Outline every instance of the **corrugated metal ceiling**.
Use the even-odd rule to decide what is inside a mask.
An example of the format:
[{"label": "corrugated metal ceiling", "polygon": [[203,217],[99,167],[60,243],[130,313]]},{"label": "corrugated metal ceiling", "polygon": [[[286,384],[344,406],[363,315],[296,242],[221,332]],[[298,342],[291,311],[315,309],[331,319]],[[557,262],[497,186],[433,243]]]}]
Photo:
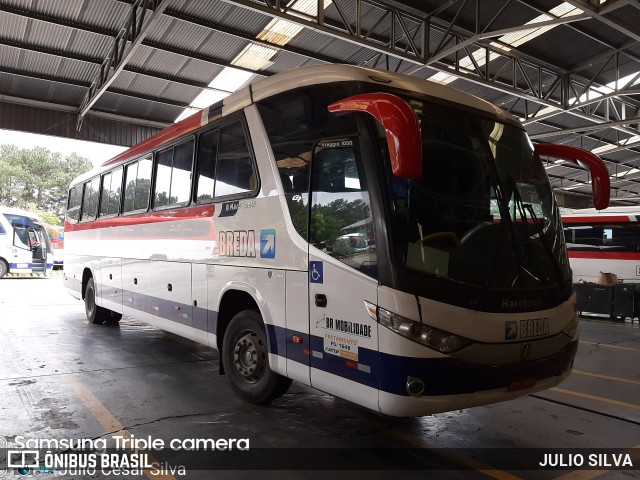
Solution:
[{"label": "corrugated metal ceiling", "polygon": [[[588,86],[596,88],[640,70],[640,33],[633,34],[640,24],[640,8],[610,0],[604,15],[553,28],[511,49],[511,56],[491,57],[485,67],[485,56],[477,56],[481,72],[465,72],[465,78],[453,81],[451,86],[482,97],[524,119],[532,136],[639,116],[640,95],[621,95],[603,103],[531,120],[531,115],[551,115],[545,104],[561,106],[560,75],[568,78],[565,109]],[[145,20],[152,25],[124,68],[92,108],[90,112],[116,114],[137,122],[152,121],[170,124],[203,90],[268,24],[273,17],[266,9],[265,0],[172,0],[158,20],[151,21],[150,11]],[[429,51],[434,54],[449,27],[463,39],[473,35],[477,23],[491,31],[519,26],[562,4],[557,0],[512,0],[452,1],[447,8],[430,17],[443,3],[433,0],[406,2],[362,0],[358,23],[362,36],[357,40],[338,28],[345,17],[354,29],[357,12],[355,0],[334,0],[325,10],[326,25],[312,28],[306,26],[272,57],[259,74],[267,75],[302,66],[332,61],[359,64],[413,74],[426,79],[464,59],[481,45],[499,40],[498,36],[485,38],[472,46],[421,68],[415,61],[385,55],[380,48],[395,31],[398,54],[411,53],[400,21],[393,22],[388,12],[403,3],[412,7],[401,19],[420,49],[425,28],[421,20],[428,16],[430,25],[440,25],[429,31]],[[0,0],[0,96],[79,107],[119,31],[128,20],[132,0]],[[638,119],[625,124],[557,135],[541,140],[582,145],[586,148],[605,147],[632,137],[638,130]],[[614,169],[640,163],[640,146],[601,153]],[[553,168],[553,181],[558,189],[563,181],[555,175],[587,182],[587,174],[577,169]],[[615,181],[614,185],[637,193],[637,199],[627,195],[631,203],[640,203],[640,182]],[[536,103],[537,86],[543,85],[545,100]],[[124,142],[137,137],[130,132],[119,137]],[[588,186],[572,189],[571,193],[588,192]],[[447,49],[454,44],[448,36],[443,44]],[[514,56],[522,65],[514,67]]]}]

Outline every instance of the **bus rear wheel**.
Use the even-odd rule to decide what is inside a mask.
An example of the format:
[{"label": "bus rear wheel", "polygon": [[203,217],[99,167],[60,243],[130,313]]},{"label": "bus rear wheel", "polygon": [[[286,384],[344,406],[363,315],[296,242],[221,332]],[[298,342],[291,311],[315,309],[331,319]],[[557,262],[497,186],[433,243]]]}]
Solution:
[{"label": "bus rear wheel", "polygon": [[272,371],[269,365],[268,354],[268,346],[264,324],[259,313],[253,310],[244,310],[235,315],[232,319],[224,335],[222,350],[222,358],[234,392],[242,399],[251,403],[263,405],[268,405],[275,399],[285,394],[293,381]]},{"label": "bus rear wheel", "polygon": [[0,278],[2,278],[8,273],[9,269],[9,267],[6,261],[2,259],[0,259]]},{"label": "bus rear wheel", "polygon": [[95,283],[92,276],[87,280],[87,285],[85,289],[85,312],[88,320],[93,324],[101,324],[105,323],[114,325],[118,323],[122,317],[122,314],[118,313],[112,311],[96,305]]}]

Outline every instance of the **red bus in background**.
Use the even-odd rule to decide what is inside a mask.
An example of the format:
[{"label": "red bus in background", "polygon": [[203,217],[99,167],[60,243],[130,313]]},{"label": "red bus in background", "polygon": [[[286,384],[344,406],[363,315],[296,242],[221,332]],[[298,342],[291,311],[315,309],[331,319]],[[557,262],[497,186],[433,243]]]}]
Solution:
[{"label": "red bus in background", "polygon": [[50,225],[51,224],[43,224],[47,231],[50,238],[51,245],[54,256],[53,268],[54,270],[63,268],[64,240],[64,231],[63,227]]}]

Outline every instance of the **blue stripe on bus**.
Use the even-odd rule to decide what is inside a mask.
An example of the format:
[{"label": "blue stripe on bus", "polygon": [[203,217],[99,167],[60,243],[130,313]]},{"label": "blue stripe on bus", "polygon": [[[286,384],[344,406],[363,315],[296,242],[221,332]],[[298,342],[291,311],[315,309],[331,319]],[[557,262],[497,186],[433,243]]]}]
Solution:
[{"label": "blue stripe on bus", "polygon": [[[309,334],[274,326],[273,328],[277,330],[280,334],[285,336],[286,351],[286,357],[291,360],[295,361],[299,363],[308,365],[309,363],[310,350],[309,345]],[[293,339],[294,336],[300,337],[302,341],[301,343],[295,343]]]},{"label": "blue stripe on bus", "polygon": [[[462,362],[452,357],[442,358],[416,358],[390,354],[358,346],[358,360],[354,361],[324,352],[324,338],[274,325],[266,325],[270,353],[275,354],[375,389],[407,397],[406,382],[409,376],[422,379],[425,384],[424,396],[466,394],[486,390],[505,388],[511,380],[517,377],[535,377],[539,380],[563,374],[569,369],[578,346],[578,342],[570,342],[564,349],[553,356],[523,365],[517,364],[498,366],[476,365]],[[158,298],[139,293],[123,291],[125,303],[132,308],[216,334],[218,312]],[[195,312],[186,319],[179,314],[192,308]],[[301,337],[303,343],[294,343],[293,336]],[[151,308],[156,305],[157,310]]]},{"label": "blue stripe on bus", "polygon": [[9,265],[10,269],[21,269],[19,270],[27,269],[31,269],[33,268],[33,264],[29,263],[25,264],[26,263],[20,263],[21,267],[18,267],[19,264],[15,263],[10,263]]},{"label": "blue stripe on bus", "polygon": [[[317,352],[322,352],[322,359],[312,354],[310,358],[311,362],[311,367],[335,374],[361,384],[377,389],[379,384],[379,359],[378,352],[364,347],[358,346],[358,357],[357,361],[351,360],[335,355],[324,352],[324,337],[312,335],[311,338],[311,350]],[[359,363],[367,367],[371,373],[358,369]]]}]

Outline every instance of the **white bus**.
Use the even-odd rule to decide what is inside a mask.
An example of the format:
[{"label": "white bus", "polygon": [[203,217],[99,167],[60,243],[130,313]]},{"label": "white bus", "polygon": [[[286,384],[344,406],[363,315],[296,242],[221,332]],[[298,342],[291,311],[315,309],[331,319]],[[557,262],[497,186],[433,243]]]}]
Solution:
[{"label": "white bus", "polygon": [[539,153],[584,162],[592,168],[595,202],[601,209],[608,204],[608,174],[600,159],[579,149],[531,144],[519,121],[486,102],[453,89],[416,78],[353,66],[327,65],[294,70],[259,81],[149,139],[71,182],[65,228],[65,285],[74,297],[84,299],[87,316],[92,323],[115,322],[124,314],[221,350],[221,365],[237,395],[248,401],[264,405],[286,392],[292,379],[387,415],[416,416],[505,400],[554,386],[569,375],[578,343],[576,310],[561,221]]},{"label": "white bus", "polygon": [[16,273],[25,274],[37,273],[46,274],[50,272],[53,266],[53,254],[50,241],[41,219],[33,213],[20,209],[0,206],[0,279],[8,273]]},{"label": "white bus", "polygon": [[597,282],[601,272],[615,274],[619,282],[628,283],[640,283],[640,210],[634,206],[627,207],[611,207],[602,212],[592,209],[577,210],[562,216],[568,253],[573,271],[574,283],[583,282]]}]

